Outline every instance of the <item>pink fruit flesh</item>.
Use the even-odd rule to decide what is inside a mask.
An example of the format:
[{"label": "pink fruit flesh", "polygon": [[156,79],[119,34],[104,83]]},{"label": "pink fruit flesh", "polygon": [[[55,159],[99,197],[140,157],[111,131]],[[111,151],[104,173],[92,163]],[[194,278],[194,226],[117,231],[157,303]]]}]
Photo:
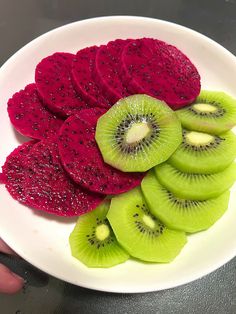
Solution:
[{"label": "pink fruit flesh", "polygon": [[79,95],[76,91],[73,84],[71,76],[71,63],[75,56],[69,53],[63,53],[57,52],[52,55],[45,58],[37,65],[35,73],[35,80],[39,93],[47,106],[51,111],[65,117],[78,113],[82,109],[88,108],[86,103]]},{"label": "pink fruit flesh", "polygon": [[81,215],[97,207],[104,198],[104,196],[96,193],[92,193],[82,188],[71,180],[61,165],[58,149],[56,141],[50,140],[43,140],[34,146],[34,147],[24,161],[24,165],[28,168],[28,175],[24,186],[27,199],[27,205],[28,205],[36,209],[60,216],[76,216]]},{"label": "pink fruit flesh", "polygon": [[22,90],[14,94],[12,98],[8,102],[8,112],[11,122],[15,129],[23,135],[36,139],[48,138],[57,134],[60,128],[63,123],[63,120],[52,113],[44,106],[39,98],[37,90],[35,84],[29,84]]},{"label": "pink fruit flesh", "polygon": [[124,47],[122,54],[122,67],[123,79],[126,84],[128,84],[128,88],[131,93],[144,93],[165,101],[172,109],[177,109],[193,102],[200,92],[200,76],[196,68],[187,57],[179,50],[175,47],[158,40],[144,38],[133,41]]},{"label": "pink fruit flesh", "polygon": [[87,100],[91,107],[98,107],[109,108],[110,106],[109,100],[105,97],[101,87],[95,80],[95,59],[98,48],[97,46],[93,46],[81,50],[77,52],[76,56],[73,61],[72,66],[72,75],[78,92]]},{"label": "pink fruit flesh", "polygon": [[6,162],[2,168],[2,172],[0,176],[2,178],[1,183],[6,184],[6,188],[13,198],[23,203],[26,203],[25,188],[24,190],[25,181],[27,174],[27,170],[24,166],[24,161],[26,157],[29,153],[37,141],[29,141],[19,146],[6,158]]},{"label": "pink fruit flesh", "polygon": [[100,46],[96,55],[96,68],[97,76],[101,85],[103,88],[104,92],[106,92],[110,101],[114,103],[120,99],[130,95],[125,86],[122,82],[120,75],[120,70],[121,64],[120,60],[123,49],[131,40],[127,39],[127,40],[118,39],[110,42],[106,45]]},{"label": "pink fruit flesh", "polygon": [[[143,173],[124,173],[104,163],[102,156],[96,143],[95,138],[96,120],[101,116],[101,111],[83,110],[85,111],[81,111],[81,116],[72,116],[66,120],[60,131],[59,142],[59,150],[61,159],[64,167],[73,180],[89,190],[105,194],[117,194],[125,192],[139,185],[145,174]],[[90,116],[89,120],[84,120],[83,116]],[[82,113],[87,111],[86,115]]]}]

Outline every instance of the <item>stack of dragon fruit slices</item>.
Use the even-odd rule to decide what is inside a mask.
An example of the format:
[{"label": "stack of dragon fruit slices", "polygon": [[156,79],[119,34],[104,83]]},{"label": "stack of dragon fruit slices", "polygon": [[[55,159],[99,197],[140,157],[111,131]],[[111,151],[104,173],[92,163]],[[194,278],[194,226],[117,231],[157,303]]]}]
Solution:
[{"label": "stack of dragon fruit slices", "polygon": [[7,189],[13,198],[30,207],[60,216],[77,216],[92,210],[98,206],[107,195],[121,194],[139,185],[146,173],[126,173],[112,167],[104,162],[95,140],[96,120],[121,98],[134,94],[146,94],[164,101],[174,110],[187,105],[194,101],[200,91],[200,77],[196,68],[186,56],[175,47],[157,39],[143,38],[141,39],[118,39],[110,42],[106,45],[88,47],[78,51],[76,55],[64,52],[57,52],[43,59],[37,66],[35,72],[35,81],[13,95],[8,102],[8,113],[12,124],[17,131],[23,135],[33,139],[16,148],[7,158],[0,175],[0,181],[5,184]]}]

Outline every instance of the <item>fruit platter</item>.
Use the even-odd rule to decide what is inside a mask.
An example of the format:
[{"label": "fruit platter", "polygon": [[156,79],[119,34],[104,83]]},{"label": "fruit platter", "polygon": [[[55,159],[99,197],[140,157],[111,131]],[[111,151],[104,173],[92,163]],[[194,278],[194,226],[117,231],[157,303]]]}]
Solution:
[{"label": "fruit platter", "polygon": [[[235,57],[219,45],[204,36],[186,28],[167,22],[144,18],[126,17],[108,17],[88,20],[71,24],[45,34],[24,47],[3,66],[0,72],[0,82],[4,89],[1,105],[1,134],[7,134],[1,138],[1,151],[0,192],[3,206],[0,210],[0,228],[3,239],[24,258],[39,268],[57,277],[77,285],[100,290],[118,292],[141,292],[159,290],[179,285],[201,277],[219,267],[235,255],[236,251],[233,222],[236,217],[235,207],[236,155],[236,136],[233,129],[236,124],[236,97],[231,79],[236,75]],[[124,25],[131,27],[127,33]],[[108,27],[106,35],[101,31]],[[84,31],[86,38],[80,38]],[[123,26],[117,29],[122,20]]]}]

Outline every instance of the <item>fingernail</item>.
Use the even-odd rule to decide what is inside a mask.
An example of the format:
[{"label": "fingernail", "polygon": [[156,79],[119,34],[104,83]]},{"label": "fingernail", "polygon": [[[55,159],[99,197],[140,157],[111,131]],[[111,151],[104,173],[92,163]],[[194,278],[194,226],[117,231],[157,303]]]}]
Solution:
[{"label": "fingernail", "polygon": [[19,280],[24,281],[24,279],[18,275],[12,272],[11,274],[14,275],[12,276]]}]

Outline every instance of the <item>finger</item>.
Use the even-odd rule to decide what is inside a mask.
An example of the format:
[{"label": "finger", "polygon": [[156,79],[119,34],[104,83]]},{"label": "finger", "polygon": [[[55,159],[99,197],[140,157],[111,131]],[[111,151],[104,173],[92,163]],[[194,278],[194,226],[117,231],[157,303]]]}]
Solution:
[{"label": "finger", "polygon": [[8,247],[10,246],[6,246],[8,245],[4,242],[2,241],[4,240],[0,239],[0,252],[4,252],[3,253],[16,255],[16,253],[10,248]]},{"label": "finger", "polygon": [[11,294],[18,292],[23,286],[24,284],[24,280],[20,277],[13,273],[7,268],[4,265],[0,264],[0,293],[4,293]]}]

